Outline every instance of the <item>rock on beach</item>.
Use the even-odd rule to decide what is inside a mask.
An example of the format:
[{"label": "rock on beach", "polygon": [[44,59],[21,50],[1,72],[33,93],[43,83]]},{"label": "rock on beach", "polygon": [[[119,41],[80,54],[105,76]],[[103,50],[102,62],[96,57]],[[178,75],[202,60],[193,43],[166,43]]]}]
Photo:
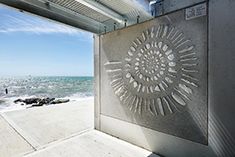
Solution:
[{"label": "rock on beach", "polygon": [[14,103],[21,103],[26,105],[39,106],[54,104],[66,103],[70,101],[69,99],[60,99],[52,98],[46,97],[48,98],[35,98],[19,99],[15,100]]}]

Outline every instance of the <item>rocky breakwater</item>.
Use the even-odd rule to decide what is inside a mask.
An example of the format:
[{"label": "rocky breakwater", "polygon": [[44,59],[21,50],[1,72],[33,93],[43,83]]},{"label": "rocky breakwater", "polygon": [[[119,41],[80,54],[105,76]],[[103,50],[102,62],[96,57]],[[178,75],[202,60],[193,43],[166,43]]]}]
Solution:
[{"label": "rocky breakwater", "polygon": [[70,101],[69,99],[60,99],[52,98],[46,97],[48,98],[35,98],[19,99],[15,100],[14,103],[21,103],[21,105],[31,105],[32,107],[39,106],[47,105],[56,104],[66,103]]}]

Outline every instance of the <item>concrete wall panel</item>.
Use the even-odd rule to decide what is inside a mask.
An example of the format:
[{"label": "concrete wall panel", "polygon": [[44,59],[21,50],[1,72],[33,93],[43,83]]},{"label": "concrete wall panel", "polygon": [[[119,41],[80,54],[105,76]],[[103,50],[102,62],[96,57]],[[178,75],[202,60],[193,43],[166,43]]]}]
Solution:
[{"label": "concrete wall panel", "polygon": [[[233,69],[235,65],[235,59],[233,54],[235,47],[235,37],[234,33],[235,23],[234,19],[235,9],[235,1],[231,0],[210,0],[208,3],[208,36],[205,35],[205,39],[208,44],[208,144],[206,145],[188,140],[142,126],[126,118],[131,117],[130,114],[126,113],[121,105],[116,105],[114,113],[115,112],[122,116],[118,118],[114,116],[116,114],[110,115],[106,109],[114,104],[120,103],[120,99],[111,92],[112,88],[110,87],[100,90],[101,96],[106,97],[112,97],[113,101],[109,101],[100,104],[101,111],[99,115],[100,121],[100,130],[113,135],[142,147],[143,147],[163,156],[172,157],[182,157],[186,156],[205,157],[235,157],[235,127],[234,123],[235,101],[235,87],[234,80],[235,72]],[[121,36],[126,34],[119,31],[116,31],[117,40],[111,42],[107,41],[109,47],[115,46],[118,43],[126,39]],[[101,53],[104,50],[101,50],[99,56],[105,60],[99,64],[103,66],[104,61],[108,61],[109,57],[117,57],[118,61],[123,58],[115,54],[109,55],[105,55]],[[103,70],[99,75],[102,79],[103,84],[99,83],[98,87],[105,83],[108,84],[109,80],[104,68]],[[133,43],[127,41],[117,48],[119,52],[123,52],[122,48]],[[141,32],[151,26],[149,25],[138,30],[136,27],[136,32]],[[136,33],[127,35],[129,39],[135,39]],[[128,27],[126,30],[132,29]]]},{"label": "concrete wall panel", "polygon": [[144,23],[103,35],[101,38],[101,107],[101,114],[121,119],[128,122],[133,123],[159,131],[197,142],[207,144],[207,19],[205,15],[191,20],[185,20],[185,11],[181,10]]}]

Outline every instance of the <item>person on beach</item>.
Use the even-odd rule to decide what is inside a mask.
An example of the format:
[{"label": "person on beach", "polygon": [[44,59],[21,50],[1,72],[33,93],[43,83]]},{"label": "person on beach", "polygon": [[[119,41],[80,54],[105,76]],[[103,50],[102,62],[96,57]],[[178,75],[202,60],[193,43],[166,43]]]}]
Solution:
[{"label": "person on beach", "polygon": [[8,93],[8,89],[6,87],[5,92],[7,95]]}]

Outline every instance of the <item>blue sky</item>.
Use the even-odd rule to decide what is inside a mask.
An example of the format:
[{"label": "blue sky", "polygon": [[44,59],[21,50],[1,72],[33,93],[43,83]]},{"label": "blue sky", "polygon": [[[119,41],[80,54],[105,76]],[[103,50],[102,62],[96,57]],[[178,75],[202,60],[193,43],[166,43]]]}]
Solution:
[{"label": "blue sky", "polygon": [[17,11],[0,5],[0,76],[23,76],[27,75],[38,76],[93,76],[93,35],[90,33],[64,25],[49,21],[49,20],[41,18]]}]

